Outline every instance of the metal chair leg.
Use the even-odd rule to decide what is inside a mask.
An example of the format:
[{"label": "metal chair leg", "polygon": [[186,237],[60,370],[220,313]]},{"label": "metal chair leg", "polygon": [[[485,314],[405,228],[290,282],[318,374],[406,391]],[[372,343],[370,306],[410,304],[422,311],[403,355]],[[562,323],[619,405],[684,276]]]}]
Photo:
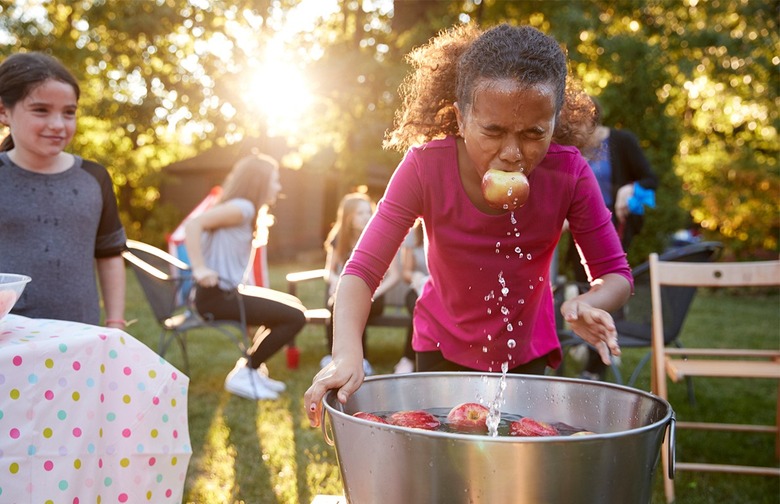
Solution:
[{"label": "metal chair leg", "polygon": [[175,335],[176,339],[178,342],[181,350],[184,366],[184,371],[187,376],[190,376],[190,371],[187,347],[186,336],[187,338],[186,332],[176,332]]}]

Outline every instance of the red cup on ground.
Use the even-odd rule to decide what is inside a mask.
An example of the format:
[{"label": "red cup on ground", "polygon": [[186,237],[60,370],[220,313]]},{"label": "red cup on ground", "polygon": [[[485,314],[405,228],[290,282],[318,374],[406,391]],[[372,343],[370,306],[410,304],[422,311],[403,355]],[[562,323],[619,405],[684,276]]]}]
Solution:
[{"label": "red cup on ground", "polygon": [[297,369],[299,365],[300,350],[294,345],[288,345],[286,352],[287,365],[288,369]]}]

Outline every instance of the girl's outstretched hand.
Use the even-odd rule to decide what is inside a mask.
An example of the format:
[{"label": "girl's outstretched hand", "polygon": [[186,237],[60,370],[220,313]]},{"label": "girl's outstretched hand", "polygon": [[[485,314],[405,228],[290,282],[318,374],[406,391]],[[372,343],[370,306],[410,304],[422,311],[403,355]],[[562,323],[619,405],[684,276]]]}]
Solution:
[{"label": "girl's outstretched hand", "polygon": [[319,427],[322,411],[322,400],[326,392],[331,389],[338,389],[337,398],[344,405],[348,399],[361,385],[365,376],[362,363],[362,355],[334,356],[333,360],[316,374],[311,385],[304,395],[304,404],[311,427]]},{"label": "girl's outstretched hand", "polygon": [[611,314],[601,309],[595,308],[575,298],[564,303],[561,307],[561,313],[575,334],[595,347],[604,363],[610,365],[610,354],[617,356],[621,354],[617,338],[617,332]]}]

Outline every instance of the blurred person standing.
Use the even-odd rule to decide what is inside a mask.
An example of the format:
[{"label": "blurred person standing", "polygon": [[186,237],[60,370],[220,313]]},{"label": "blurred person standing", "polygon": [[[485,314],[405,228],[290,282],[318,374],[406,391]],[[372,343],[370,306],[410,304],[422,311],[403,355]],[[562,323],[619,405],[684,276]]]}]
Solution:
[{"label": "blurred person standing", "polygon": [[[645,207],[655,207],[655,191],[658,186],[658,179],[639,144],[637,137],[630,131],[604,126],[601,121],[603,112],[598,100],[591,97],[596,107],[595,128],[582,151],[595,175],[607,208],[612,212],[612,221],[619,235],[623,250],[627,253],[633,240],[640,232],[644,223]],[[576,244],[572,239],[567,250],[566,260],[573,270],[576,282],[581,283],[589,282],[589,275],[581,263]],[[589,348],[586,366],[580,377],[588,379],[603,379],[607,368],[594,350]]]}]

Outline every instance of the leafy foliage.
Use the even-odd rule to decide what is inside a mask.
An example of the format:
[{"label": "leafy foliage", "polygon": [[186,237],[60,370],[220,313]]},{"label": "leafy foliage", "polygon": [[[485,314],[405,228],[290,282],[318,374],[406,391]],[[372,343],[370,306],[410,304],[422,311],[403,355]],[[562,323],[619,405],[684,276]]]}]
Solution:
[{"label": "leafy foliage", "polygon": [[257,76],[272,78],[260,65],[266,57],[278,57],[306,71],[315,100],[298,123],[298,132],[287,134],[295,165],[314,172],[335,174],[341,189],[388,179],[399,157],[380,148],[398,102],[397,89],[407,69],[403,55],[438,31],[455,23],[474,21],[486,27],[501,22],[532,24],[556,37],[568,50],[573,72],[604,106],[607,125],[633,130],[662,181],[657,208],[648,215],[645,229],[629,253],[632,263],[663,247],[672,230],[695,225],[711,238],[724,240],[735,255],[751,256],[778,251],[780,176],[778,172],[778,56],[777,1],[722,0],[704,2],[700,0],[541,2],[533,0],[366,1],[343,0],[312,24],[292,34],[285,31],[285,19],[310,7],[293,0],[191,0],[43,2],[0,0],[0,36],[8,43],[0,48],[0,57],[19,50],[44,50],[62,59],[83,83],[80,131],[71,149],[108,165],[116,181],[124,220],[132,236],[153,240],[180,217],[158,205],[162,166],[215,146],[270,132],[263,105],[278,98],[257,88]]}]

